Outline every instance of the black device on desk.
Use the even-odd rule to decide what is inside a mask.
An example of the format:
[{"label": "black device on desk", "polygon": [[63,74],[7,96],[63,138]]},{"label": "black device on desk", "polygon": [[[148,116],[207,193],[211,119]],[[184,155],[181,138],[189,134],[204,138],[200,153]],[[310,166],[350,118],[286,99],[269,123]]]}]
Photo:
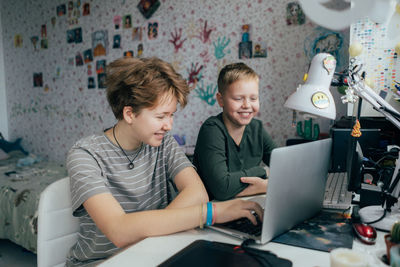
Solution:
[{"label": "black device on desk", "polygon": [[326,186],[323,206],[327,209],[346,209],[350,207],[353,196],[351,192],[360,193],[362,183],[364,179],[364,170],[363,166],[364,154],[370,157],[379,146],[380,142],[380,129],[361,129],[362,136],[358,138],[351,136],[352,129],[348,128],[338,128],[334,127],[331,129],[332,145],[332,150],[331,163]]}]

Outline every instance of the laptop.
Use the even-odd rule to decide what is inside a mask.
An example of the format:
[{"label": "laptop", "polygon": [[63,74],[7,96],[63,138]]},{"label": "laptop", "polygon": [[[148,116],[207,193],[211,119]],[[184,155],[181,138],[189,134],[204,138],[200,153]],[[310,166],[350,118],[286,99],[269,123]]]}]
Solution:
[{"label": "laptop", "polygon": [[[259,233],[246,233],[231,228],[232,224],[242,224],[243,220],[250,222],[247,218],[224,224],[217,224],[208,227],[210,228],[241,239],[254,239],[256,243],[263,244],[267,243],[275,237],[289,230],[301,222],[314,216],[321,210],[324,197],[325,186],[330,160],[332,142],[332,138],[325,139],[301,144],[277,148],[272,151],[270,163],[270,173],[266,195],[252,197],[247,199],[258,202],[264,209],[264,213],[263,222]],[[257,227],[251,224],[253,228]]]}]

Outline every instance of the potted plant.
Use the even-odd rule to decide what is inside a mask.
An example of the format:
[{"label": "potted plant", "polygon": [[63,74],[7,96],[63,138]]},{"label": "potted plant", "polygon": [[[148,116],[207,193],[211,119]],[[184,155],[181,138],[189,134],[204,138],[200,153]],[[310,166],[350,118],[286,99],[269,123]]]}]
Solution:
[{"label": "potted plant", "polygon": [[387,257],[388,263],[390,263],[390,250],[392,246],[400,244],[400,222],[395,222],[397,223],[394,223],[390,232],[383,237],[385,238]]}]

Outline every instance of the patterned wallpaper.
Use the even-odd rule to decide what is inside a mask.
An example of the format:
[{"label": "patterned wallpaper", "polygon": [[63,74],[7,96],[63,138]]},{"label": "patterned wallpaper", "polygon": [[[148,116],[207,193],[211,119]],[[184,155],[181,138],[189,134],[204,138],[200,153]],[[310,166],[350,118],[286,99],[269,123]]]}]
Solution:
[{"label": "patterned wallpaper", "polygon": [[[209,116],[219,113],[220,109],[215,100],[216,82],[219,69],[228,63],[242,61],[254,68],[260,76],[260,97],[261,105],[259,118],[278,145],[284,145],[286,139],[295,136],[295,130],[292,126],[292,112],[283,107],[284,102],[301,81],[312,57],[318,51],[330,52],[338,58],[339,68],[345,67],[347,56],[348,32],[332,32],[313,25],[300,11],[295,20],[287,17],[287,9],[297,5],[289,0],[276,1],[266,0],[249,1],[241,0],[160,0],[160,6],[148,20],[137,9],[138,0],[121,0],[107,1],[103,0],[71,1],[49,0],[11,0],[2,2],[1,12],[3,32],[10,141],[22,136],[22,144],[28,151],[60,162],[64,161],[68,150],[79,138],[112,126],[116,122],[106,101],[104,88],[100,88],[102,71],[106,64],[130,51],[137,57],[139,51],[142,57],[157,56],[171,63],[188,81],[193,88],[186,108],[178,112],[175,117],[173,133],[186,138],[186,147],[194,146],[200,126]],[[243,27],[247,23],[249,27],[249,40],[266,50],[267,57],[239,59],[239,44],[242,40]],[[93,52],[101,54],[101,50],[92,50],[99,43],[104,44],[106,55],[93,56],[93,61],[85,63]],[[124,28],[127,17],[131,23],[131,28]],[[121,21],[118,30],[114,24]]]}]

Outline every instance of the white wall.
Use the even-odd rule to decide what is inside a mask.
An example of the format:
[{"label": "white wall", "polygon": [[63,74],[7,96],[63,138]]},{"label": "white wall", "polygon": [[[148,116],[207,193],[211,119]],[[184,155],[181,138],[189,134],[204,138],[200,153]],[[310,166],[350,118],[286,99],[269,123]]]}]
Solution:
[{"label": "white wall", "polygon": [[2,30],[1,11],[0,13],[0,132],[3,134],[4,138],[8,139],[9,138],[8,131],[8,127],[7,108],[6,93],[5,72],[4,62],[3,49],[3,35]]}]

